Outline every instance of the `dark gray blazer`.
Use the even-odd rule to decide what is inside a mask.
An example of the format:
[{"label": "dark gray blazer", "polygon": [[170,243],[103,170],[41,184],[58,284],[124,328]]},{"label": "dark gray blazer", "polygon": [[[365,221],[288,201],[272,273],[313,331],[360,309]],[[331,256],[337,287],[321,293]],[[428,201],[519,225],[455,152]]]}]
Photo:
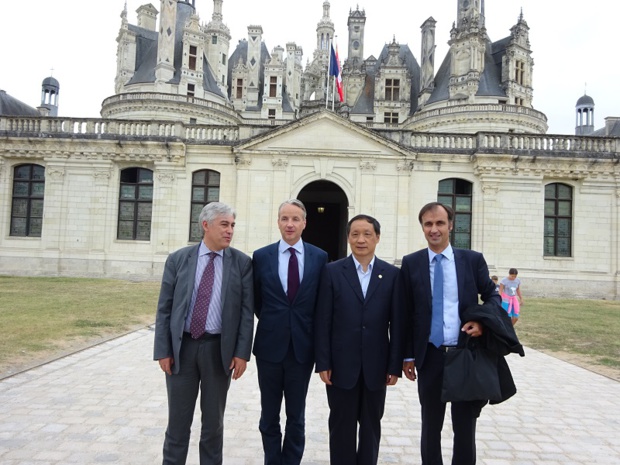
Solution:
[{"label": "dark gray blazer", "polygon": [[[170,254],[165,265],[157,310],[154,346],[154,359],[157,360],[171,356],[175,359],[172,367],[173,375],[179,372],[180,352],[186,318],[188,314],[194,286],[199,248],[199,244],[183,248]],[[226,373],[230,372],[229,367],[234,357],[250,360],[254,321],[253,312],[253,287],[251,258],[238,250],[230,247],[223,250],[222,304],[222,330],[221,343],[222,363]]]}]

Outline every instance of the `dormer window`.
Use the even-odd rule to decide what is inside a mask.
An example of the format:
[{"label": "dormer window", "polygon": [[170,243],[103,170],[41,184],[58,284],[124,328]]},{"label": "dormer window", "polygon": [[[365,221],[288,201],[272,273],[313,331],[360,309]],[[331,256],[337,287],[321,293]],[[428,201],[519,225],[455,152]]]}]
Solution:
[{"label": "dormer window", "polygon": [[385,100],[392,101],[399,101],[399,95],[400,79],[386,79],[385,84]]}]

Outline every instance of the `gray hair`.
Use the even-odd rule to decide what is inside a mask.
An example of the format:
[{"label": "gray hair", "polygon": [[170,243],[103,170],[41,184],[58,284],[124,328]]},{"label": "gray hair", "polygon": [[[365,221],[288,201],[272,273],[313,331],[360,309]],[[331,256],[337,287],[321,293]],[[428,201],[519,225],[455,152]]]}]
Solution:
[{"label": "gray hair", "polygon": [[210,223],[220,216],[226,216],[231,215],[236,219],[236,214],[235,210],[231,207],[223,203],[219,202],[211,202],[204,206],[199,216],[199,222],[201,226],[204,221]]},{"label": "gray hair", "polygon": [[279,219],[281,209],[286,205],[291,205],[295,206],[299,208],[303,211],[303,218],[305,221],[306,217],[306,208],[305,206],[300,200],[296,199],[290,199],[281,203],[278,209],[278,217]]}]

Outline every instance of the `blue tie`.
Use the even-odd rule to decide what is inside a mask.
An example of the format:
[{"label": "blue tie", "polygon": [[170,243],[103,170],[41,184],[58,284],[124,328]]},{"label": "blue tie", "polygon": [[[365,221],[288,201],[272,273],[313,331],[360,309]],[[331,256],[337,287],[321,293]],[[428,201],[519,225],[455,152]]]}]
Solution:
[{"label": "blue tie", "polygon": [[441,346],[444,342],[443,327],[443,271],[441,262],[443,257],[443,254],[439,254],[434,257],[435,262],[434,271],[434,276],[432,298],[432,317],[430,342],[437,347]]}]

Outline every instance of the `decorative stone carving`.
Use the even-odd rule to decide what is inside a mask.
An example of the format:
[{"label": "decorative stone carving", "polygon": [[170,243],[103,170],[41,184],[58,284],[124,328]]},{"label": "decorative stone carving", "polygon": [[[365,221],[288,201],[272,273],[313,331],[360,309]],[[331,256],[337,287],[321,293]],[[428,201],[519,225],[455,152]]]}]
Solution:
[{"label": "decorative stone carving", "polygon": [[272,164],[274,168],[279,169],[283,169],[287,168],[289,163],[287,159],[278,158],[274,158],[273,160],[272,158]]},{"label": "decorative stone carving", "polygon": [[360,167],[362,171],[375,171],[377,166],[376,162],[374,161],[361,161],[360,163]]}]

